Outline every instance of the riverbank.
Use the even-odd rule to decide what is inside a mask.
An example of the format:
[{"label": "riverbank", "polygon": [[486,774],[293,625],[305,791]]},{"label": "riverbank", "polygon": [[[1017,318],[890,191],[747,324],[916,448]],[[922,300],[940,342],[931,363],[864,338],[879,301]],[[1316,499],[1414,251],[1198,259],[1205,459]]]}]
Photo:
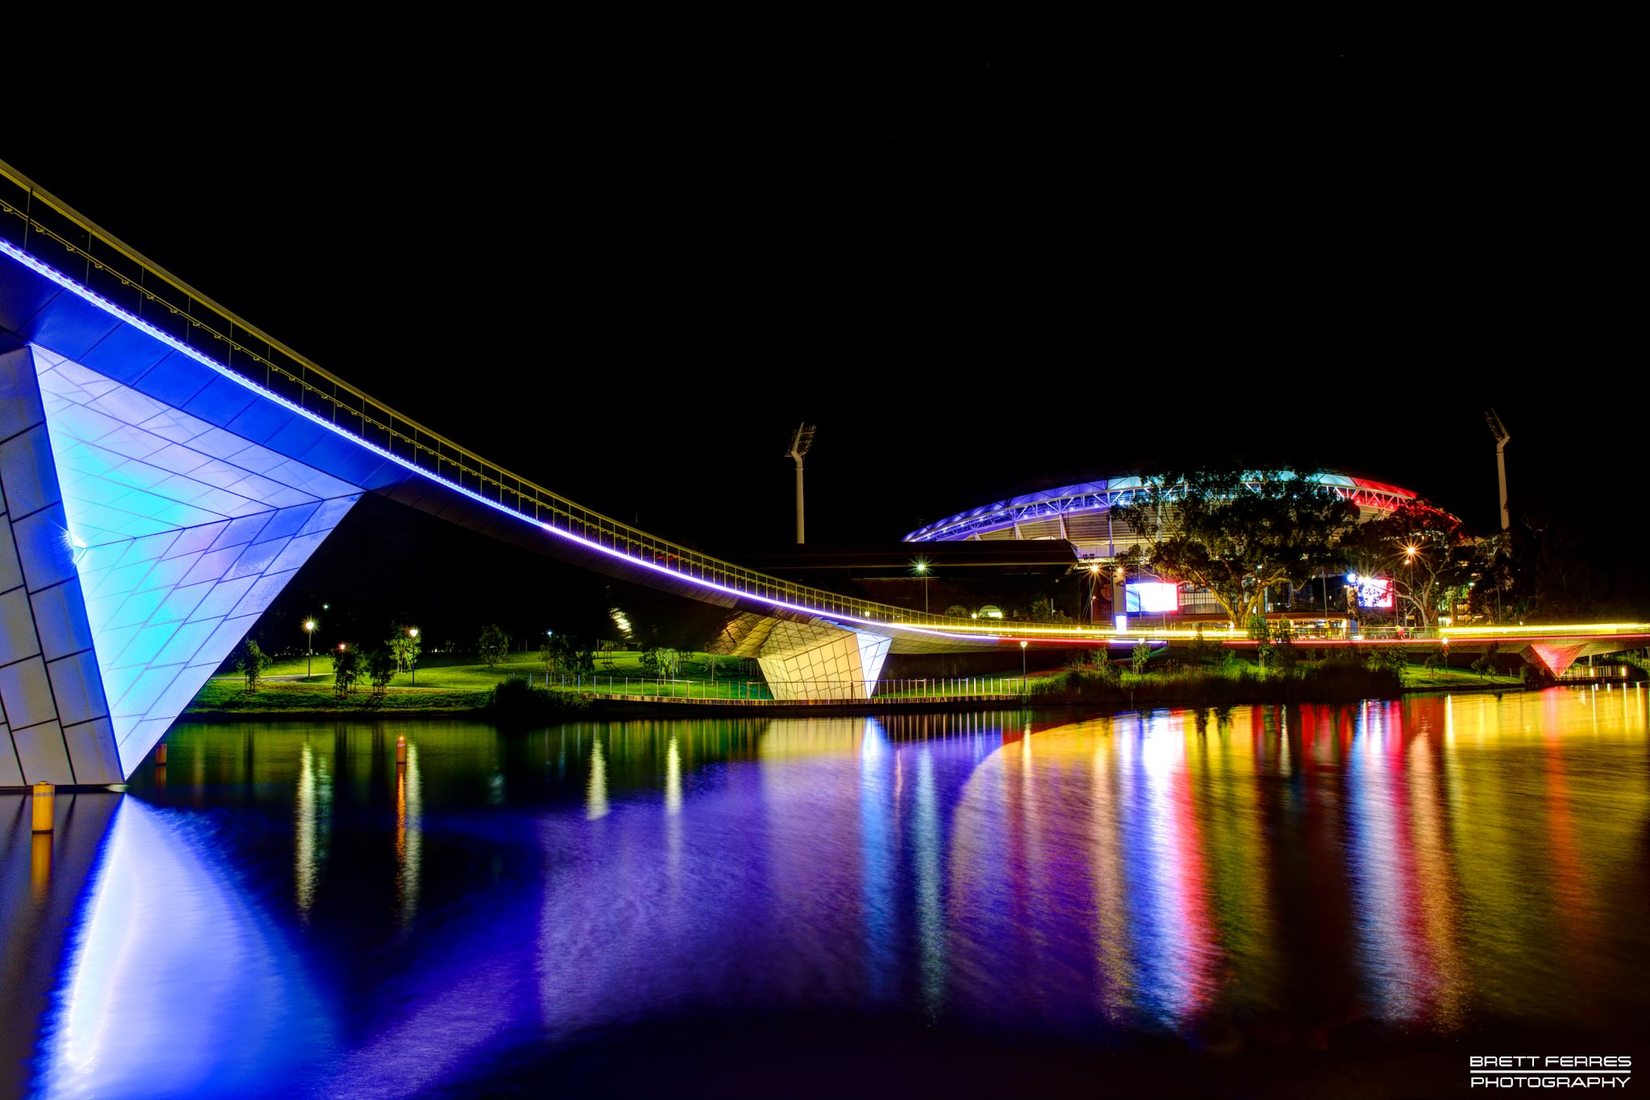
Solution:
[{"label": "riverbank", "polygon": [[941,679],[885,683],[873,700],[782,701],[770,698],[761,682],[683,677],[668,680],[610,673],[597,675],[576,686],[545,688],[545,673],[523,655],[494,667],[458,663],[419,669],[417,686],[406,673],[381,691],[365,688],[339,695],[329,674],[305,676],[302,661],[272,669],[251,693],[240,675],[210,679],[182,717],[192,721],[233,721],[290,719],[347,720],[491,717],[513,722],[579,717],[646,717],[666,715],[849,715],[1002,709],[1015,706],[1133,709],[1142,707],[1355,702],[1367,698],[1389,698],[1413,691],[1510,691],[1524,686],[1517,676],[1413,665],[1374,670],[1358,663],[1310,663],[1289,671],[1263,670],[1242,660],[1213,667],[1134,671],[1105,666],[1064,669],[1026,677]]}]

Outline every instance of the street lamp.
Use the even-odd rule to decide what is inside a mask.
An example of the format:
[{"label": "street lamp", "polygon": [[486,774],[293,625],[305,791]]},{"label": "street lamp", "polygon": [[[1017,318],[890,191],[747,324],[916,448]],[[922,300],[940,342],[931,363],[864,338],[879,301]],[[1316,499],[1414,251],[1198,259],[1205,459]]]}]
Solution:
[{"label": "street lamp", "polygon": [[317,625],[314,618],[304,620],[303,627],[306,633],[306,680],[310,678],[312,670],[313,642],[313,633]]},{"label": "street lamp", "polygon": [[416,687],[416,661],[417,657],[416,646],[420,630],[416,627],[409,627],[408,634],[415,645],[408,651],[408,659],[411,672],[411,685]]},{"label": "street lamp", "polygon": [[1027,641],[1022,639],[1019,643],[1022,653],[1022,695],[1026,695],[1026,682],[1027,678],[1026,663],[1026,650],[1028,645]]},{"label": "street lamp", "polygon": [[1406,625],[1410,619],[1410,607],[1422,611],[1421,628],[1426,627],[1426,622],[1423,605],[1416,597],[1413,575],[1414,562],[1419,554],[1419,547],[1412,542],[1403,546],[1406,568],[1406,596],[1405,619]]},{"label": "street lamp", "polygon": [[926,559],[918,557],[913,563],[914,572],[923,579],[924,611],[926,615],[929,611],[928,586],[929,564]]}]

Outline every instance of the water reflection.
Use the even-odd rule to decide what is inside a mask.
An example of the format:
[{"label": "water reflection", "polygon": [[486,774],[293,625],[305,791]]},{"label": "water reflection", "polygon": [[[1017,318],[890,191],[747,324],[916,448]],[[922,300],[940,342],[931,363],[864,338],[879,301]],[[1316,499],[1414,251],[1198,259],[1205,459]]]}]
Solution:
[{"label": "water reflection", "polygon": [[591,764],[586,795],[586,818],[593,821],[606,816],[609,811],[605,757],[601,740],[593,738],[591,746]]},{"label": "water reflection", "polygon": [[422,801],[419,755],[416,743],[408,742],[406,766],[397,768],[395,842],[397,866],[396,886],[400,921],[403,928],[410,924],[417,911],[420,878]]},{"label": "water reflection", "polygon": [[152,808],[140,800],[125,799],[116,812],[83,905],[74,949],[67,961],[41,1057],[41,1091],[53,1096],[265,1094],[281,1074],[316,1064],[332,1046],[334,1024],[313,992],[302,962],[210,852],[210,837],[194,822]]},{"label": "water reflection", "polygon": [[[92,862],[83,836],[65,828],[43,848],[5,816],[0,911],[7,921],[7,1012],[39,1022],[41,1082],[66,1094],[254,1090],[299,1074],[334,1094],[458,1089],[482,1067],[635,1022],[714,1012],[887,1012],[975,1033],[1169,1031],[1200,1048],[1321,1046],[1359,1021],[1453,1033],[1485,1018],[1592,1028],[1650,1006],[1650,948],[1646,932],[1646,694],[1562,690],[1527,696],[1420,698],[1355,706],[1176,711],[1026,722],[1021,714],[816,720],[577,723],[512,736],[470,723],[420,725],[397,769],[389,731],[371,726],[184,727],[171,735],[171,781],[140,772]],[[41,978],[16,962],[38,945],[58,963]]]},{"label": "water reflection", "polygon": [[[327,858],[327,847],[330,830],[331,780],[326,759],[317,760],[312,744],[306,738],[301,747],[299,771],[295,791],[295,842],[294,849],[296,900],[299,917],[307,919]],[[157,778],[157,790],[163,790],[163,781]],[[165,769],[156,767],[157,775]]]}]

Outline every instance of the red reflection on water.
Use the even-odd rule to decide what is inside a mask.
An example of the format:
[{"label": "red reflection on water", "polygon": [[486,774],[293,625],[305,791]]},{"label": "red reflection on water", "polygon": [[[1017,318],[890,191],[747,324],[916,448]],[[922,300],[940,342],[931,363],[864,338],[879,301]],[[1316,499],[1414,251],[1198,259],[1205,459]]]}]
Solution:
[{"label": "red reflection on water", "polygon": [[[1554,913],[1563,941],[1569,967],[1591,970],[1595,956],[1595,939],[1591,916],[1592,900],[1586,879],[1572,814],[1572,799],[1567,787],[1562,738],[1553,732],[1543,736],[1542,777],[1553,879]],[[1550,692],[1543,705],[1553,706],[1558,696]]]}]

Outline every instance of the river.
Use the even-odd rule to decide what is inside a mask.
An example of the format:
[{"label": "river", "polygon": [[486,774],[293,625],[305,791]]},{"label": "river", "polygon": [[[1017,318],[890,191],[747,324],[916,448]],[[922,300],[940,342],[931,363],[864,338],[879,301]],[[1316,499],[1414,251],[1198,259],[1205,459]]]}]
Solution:
[{"label": "river", "polygon": [[0,915],[4,924],[0,1091],[58,1096],[609,1094],[679,1095],[1087,1094],[1160,1080],[1205,1095],[1284,1085],[1309,1091],[1341,1074],[1364,1073],[1410,1096],[1466,1092],[1469,1054],[1613,1055],[1641,1046],[1650,998],[1650,691],[1618,686],[1504,694],[1429,695],[1355,705],[1169,710],[1090,717],[1030,712],[861,718],[590,721],[515,733],[472,722],[183,724],[170,735],[167,766],[143,765],[125,793],[59,793],[56,832],[31,837],[27,796],[0,793]]}]

